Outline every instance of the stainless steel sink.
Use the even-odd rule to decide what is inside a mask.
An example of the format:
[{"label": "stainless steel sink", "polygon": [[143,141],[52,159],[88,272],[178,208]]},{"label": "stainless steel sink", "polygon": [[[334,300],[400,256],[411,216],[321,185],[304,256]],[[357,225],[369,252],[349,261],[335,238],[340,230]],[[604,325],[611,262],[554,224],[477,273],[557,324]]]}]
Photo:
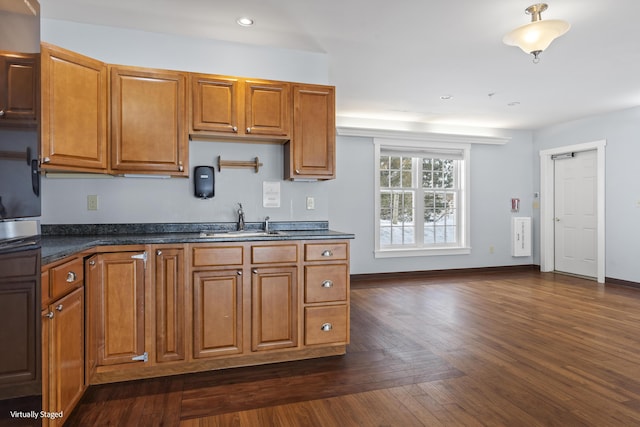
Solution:
[{"label": "stainless steel sink", "polygon": [[239,231],[217,232],[201,232],[199,237],[263,237],[283,235],[278,231],[271,231],[267,232],[263,231],[257,231],[248,230],[244,231]]}]

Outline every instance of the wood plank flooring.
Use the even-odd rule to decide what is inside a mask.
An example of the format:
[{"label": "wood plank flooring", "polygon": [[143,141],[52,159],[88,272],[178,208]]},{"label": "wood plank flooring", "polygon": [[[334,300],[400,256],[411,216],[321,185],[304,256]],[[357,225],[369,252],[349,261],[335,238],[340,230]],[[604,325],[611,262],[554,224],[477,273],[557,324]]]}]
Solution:
[{"label": "wood plank flooring", "polygon": [[530,270],[519,271],[357,281],[352,288],[351,341],[345,356],[187,375],[91,387],[65,426],[166,426],[189,427],[230,426],[565,426],[640,426],[640,289],[598,284],[588,280]]}]

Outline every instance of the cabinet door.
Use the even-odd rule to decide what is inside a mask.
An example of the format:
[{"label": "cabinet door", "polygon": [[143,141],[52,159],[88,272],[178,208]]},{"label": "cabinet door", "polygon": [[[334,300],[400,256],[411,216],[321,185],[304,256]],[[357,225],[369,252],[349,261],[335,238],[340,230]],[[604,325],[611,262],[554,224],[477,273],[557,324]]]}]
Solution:
[{"label": "cabinet door", "polygon": [[242,341],[243,291],[242,270],[225,270],[221,271],[198,271],[193,274],[193,355],[195,359],[242,353],[243,349]]},{"label": "cabinet door", "polygon": [[285,178],[289,179],[304,178],[331,179],[335,178],[335,88],[327,86],[303,85],[293,85],[293,132],[292,139],[285,145]]},{"label": "cabinet door", "polygon": [[117,173],[131,172],[136,173],[155,173],[188,176],[188,135],[186,111],[186,77],[185,73],[130,67],[111,67],[111,169]]},{"label": "cabinet door", "polygon": [[24,126],[35,127],[39,106],[39,66],[38,55],[18,54],[7,53],[0,55],[0,126]]},{"label": "cabinet door", "polygon": [[245,83],[245,133],[252,135],[277,136],[283,139],[288,139],[290,134],[291,108],[290,93],[290,83],[248,80]]},{"label": "cabinet door", "polygon": [[0,342],[4,348],[0,352],[0,400],[16,397],[34,395],[39,394],[41,386],[41,361],[39,355],[41,342],[40,333],[41,323],[39,315],[41,311],[39,293],[41,292],[37,275],[40,275],[39,258],[39,251],[13,253],[0,256]]},{"label": "cabinet door", "polygon": [[191,131],[205,131],[235,134],[242,128],[243,124],[239,123],[240,115],[239,102],[240,98],[239,94],[240,86],[237,78],[192,74],[190,78],[191,86]]},{"label": "cabinet door", "polygon": [[[50,388],[49,392],[50,400],[50,409],[57,412],[62,411],[66,414],[70,414],[85,390],[84,342],[84,288],[80,288],[70,294],[58,300],[50,306],[49,312],[53,314],[53,318],[44,320],[50,322],[50,339],[51,353],[49,379]],[[49,425],[59,425],[52,421]]]},{"label": "cabinet door", "polygon": [[297,279],[297,267],[269,267],[267,268],[253,268],[252,273],[252,350],[257,351],[293,347],[297,347],[298,337]]},{"label": "cabinet door", "polygon": [[42,63],[42,144],[41,153],[43,168],[50,170],[57,169],[106,172],[108,166],[107,149],[107,69],[105,63],[54,46],[43,44],[41,53]]},{"label": "cabinet door", "polygon": [[184,298],[185,292],[184,285],[184,250],[180,248],[167,248],[163,247],[156,249],[155,277],[156,297],[156,361],[163,362],[181,360],[185,360],[185,303]]},{"label": "cabinet door", "polygon": [[139,363],[138,357],[145,355],[144,297],[144,259],[134,257],[142,254],[127,252],[102,254],[98,255],[97,262],[99,270],[99,281],[90,285],[95,289],[94,296],[96,303],[91,305],[97,309],[97,326],[96,330],[97,352],[97,366],[134,363]]}]

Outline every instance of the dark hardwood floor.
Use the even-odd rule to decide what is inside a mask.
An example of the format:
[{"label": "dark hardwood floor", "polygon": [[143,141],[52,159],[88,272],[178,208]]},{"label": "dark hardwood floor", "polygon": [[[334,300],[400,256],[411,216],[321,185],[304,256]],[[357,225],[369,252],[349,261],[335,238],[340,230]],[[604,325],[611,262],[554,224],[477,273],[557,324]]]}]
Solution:
[{"label": "dark hardwood floor", "polygon": [[640,290],[549,273],[526,270],[506,272],[359,280],[352,283],[351,340],[346,356],[219,371],[91,387],[66,424],[67,426],[253,426],[640,426]]}]

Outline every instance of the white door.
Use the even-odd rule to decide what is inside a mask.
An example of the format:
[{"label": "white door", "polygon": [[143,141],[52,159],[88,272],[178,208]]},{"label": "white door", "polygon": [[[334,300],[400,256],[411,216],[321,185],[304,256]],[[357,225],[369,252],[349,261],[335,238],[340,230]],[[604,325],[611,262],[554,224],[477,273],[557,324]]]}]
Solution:
[{"label": "white door", "polygon": [[554,209],[555,225],[554,229],[555,243],[555,270],[568,273],[591,277],[597,276],[597,180],[597,154],[596,150],[576,152],[573,157],[554,159]]}]

